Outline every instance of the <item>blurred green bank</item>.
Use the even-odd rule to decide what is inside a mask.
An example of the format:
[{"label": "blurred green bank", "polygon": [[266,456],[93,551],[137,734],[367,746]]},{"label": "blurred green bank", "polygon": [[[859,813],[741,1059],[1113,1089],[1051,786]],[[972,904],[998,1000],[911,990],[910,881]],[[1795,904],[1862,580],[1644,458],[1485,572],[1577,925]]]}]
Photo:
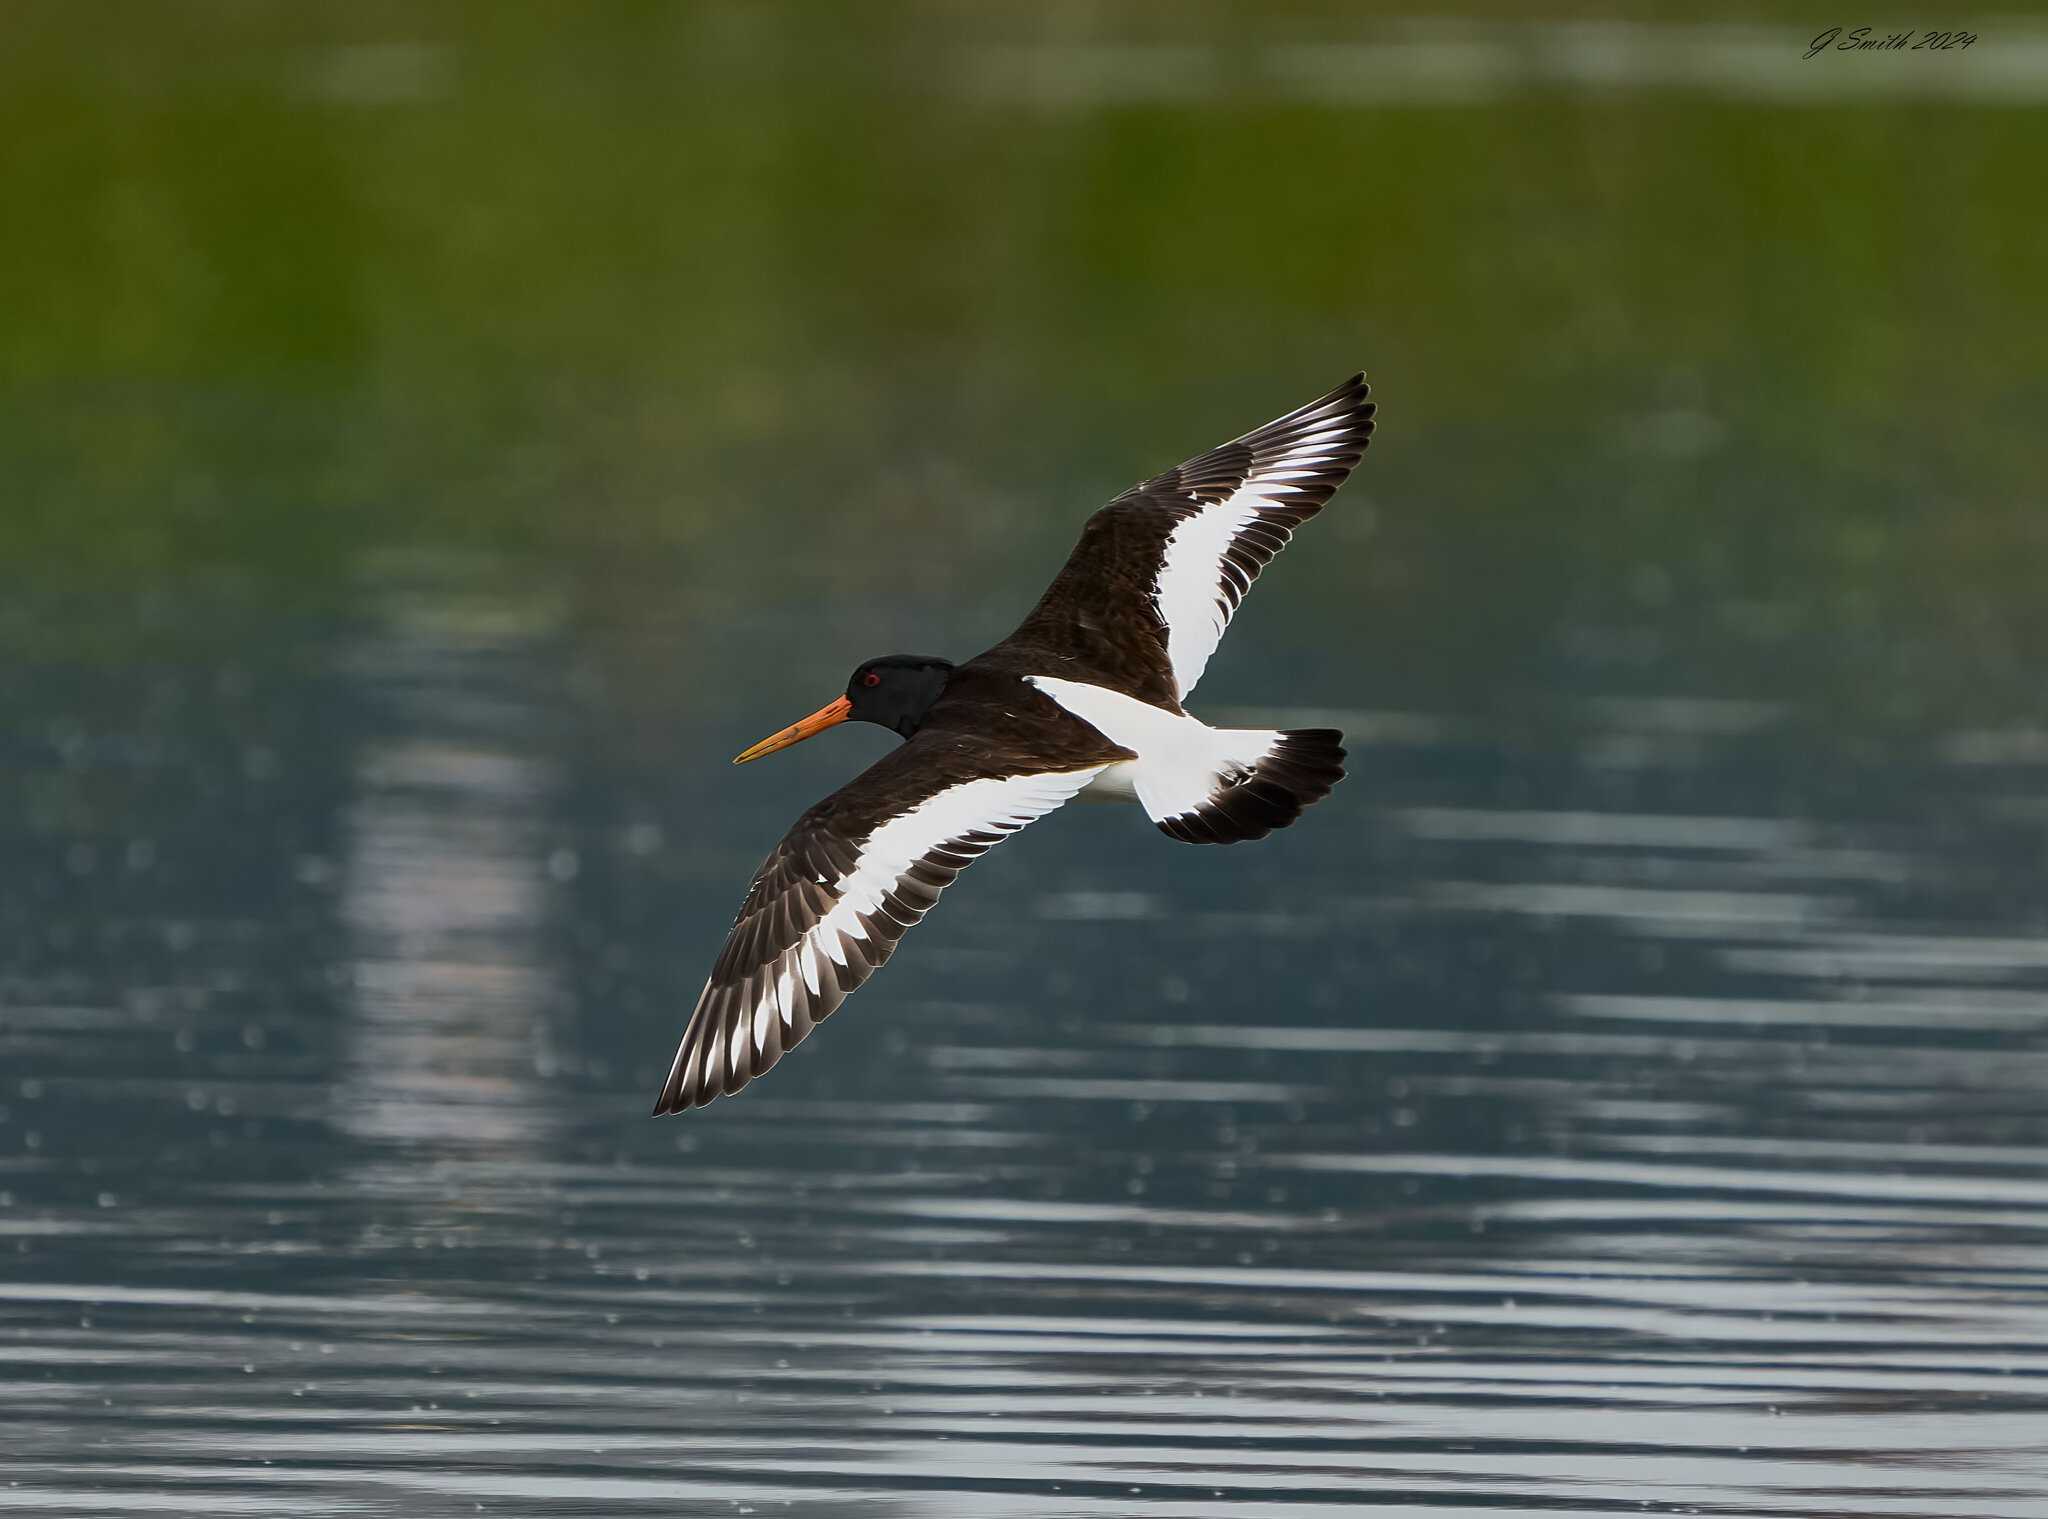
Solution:
[{"label": "blurred green bank", "polygon": [[[129,594],[200,582],[264,604],[345,600],[364,555],[393,548],[484,550],[537,562],[587,617],[716,623],[742,604],[860,592],[963,599],[972,631],[999,631],[1104,495],[1367,367],[1385,419],[1370,464],[1268,618],[1272,630],[1377,662],[1380,702],[1517,688],[1569,627],[1649,624],[1705,686],[1767,685],[1817,641],[1905,639],[1947,661],[1929,701],[2027,701],[2013,666],[2043,653],[2048,385],[2048,30],[2008,17],[1960,52],[1803,58],[1816,17],[1793,5],[1594,8],[1538,18],[1521,7],[784,4],[8,5],[0,74],[0,552],[8,577]],[[1821,683],[1856,682],[1857,654]]]}]

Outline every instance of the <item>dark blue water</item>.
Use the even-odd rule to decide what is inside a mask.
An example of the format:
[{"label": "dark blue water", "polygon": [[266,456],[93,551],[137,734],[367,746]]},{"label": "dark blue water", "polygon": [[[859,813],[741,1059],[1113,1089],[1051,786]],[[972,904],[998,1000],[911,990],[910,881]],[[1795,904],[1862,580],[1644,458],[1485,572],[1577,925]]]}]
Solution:
[{"label": "dark blue water", "polygon": [[[820,739],[779,771],[723,759],[788,716],[739,681],[705,686],[688,763],[670,772],[634,757],[635,722],[587,671],[610,657],[530,578],[467,560],[368,564],[350,613],[250,621],[198,604],[35,603],[39,626],[143,627],[156,654],[100,663],[17,650],[9,663],[0,1302],[6,1506],[25,1513],[959,1515],[1460,1513],[2038,1516],[2048,1489],[2048,941],[2040,869],[2048,747],[2031,731],[1937,733],[1886,747],[1842,745],[1770,702],[1564,693],[1518,731],[1453,711],[1316,712],[1350,731],[1354,778],[1287,835],[1230,851],[1177,847],[1123,808],[1069,807],[978,864],[875,982],[757,1087],[682,1120],[645,1118],[685,1009],[751,864],[803,799],[859,758]],[[1211,672],[1218,688],[1287,692],[1299,670],[1253,640]],[[1218,703],[1212,718],[1310,722],[1308,711]]]}]

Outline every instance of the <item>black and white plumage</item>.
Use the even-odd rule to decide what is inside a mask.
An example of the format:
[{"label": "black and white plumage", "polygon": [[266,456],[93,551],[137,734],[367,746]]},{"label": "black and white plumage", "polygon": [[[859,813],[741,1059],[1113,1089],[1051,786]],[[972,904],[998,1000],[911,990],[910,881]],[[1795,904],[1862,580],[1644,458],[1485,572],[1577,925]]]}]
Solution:
[{"label": "black and white plumage", "polygon": [[689,1022],[655,1112],[678,1112],[734,1092],[771,1066],[874,971],[964,867],[1005,837],[1090,787],[1135,797],[1163,832],[1186,843],[1236,843],[1288,825],[1343,777],[1341,736],[1332,730],[1215,730],[1181,709],[1249,586],[1298,526],[1322,508],[1359,460],[1373,428],[1363,375],[1305,407],[1129,490],[1091,517],[1074,552],[1015,634],[966,664],[896,655],[863,664],[837,702],[741,755],[749,760],[851,718],[887,725],[909,741],[802,816],[758,873]]},{"label": "black and white plumage", "polygon": [[[845,791],[805,815],[780,844],[757,876],[685,1032],[657,1112],[675,1111],[737,1089],[770,1066],[889,958],[904,931],[918,923],[958,873],[1004,837],[1064,803],[1100,772],[1100,765],[1068,771],[981,776],[954,782],[862,832]],[[896,753],[922,762],[915,741]]]},{"label": "black and white plumage", "polygon": [[1156,705],[1172,707],[1193,690],[1249,586],[1289,540],[1293,529],[1320,512],[1360,459],[1373,429],[1373,409],[1362,374],[1313,403],[1126,491],[1090,518],[1072,555],[1007,645],[1025,646],[1110,677],[1103,683]]}]

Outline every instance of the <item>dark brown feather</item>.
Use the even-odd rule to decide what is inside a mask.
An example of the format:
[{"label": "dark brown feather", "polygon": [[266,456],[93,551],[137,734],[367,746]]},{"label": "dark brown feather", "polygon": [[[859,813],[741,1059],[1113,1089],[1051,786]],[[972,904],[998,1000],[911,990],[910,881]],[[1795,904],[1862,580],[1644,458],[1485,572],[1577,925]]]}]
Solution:
[{"label": "dark brown feather", "polygon": [[1179,523],[1238,492],[1253,472],[1306,436],[1342,422],[1351,435],[1325,468],[1291,483],[1297,490],[1261,510],[1259,519],[1240,530],[1225,556],[1243,583],[1227,577],[1224,590],[1231,611],[1298,525],[1321,510],[1357,463],[1373,429],[1374,406],[1362,374],[1308,405],[1130,489],[1091,516],[1066,563],[1016,632],[976,660],[1027,673],[1046,674],[1100,685],[1177,712],[1181,694],[1168,657],[1168,632],[1154,600],[1165,544]]}]

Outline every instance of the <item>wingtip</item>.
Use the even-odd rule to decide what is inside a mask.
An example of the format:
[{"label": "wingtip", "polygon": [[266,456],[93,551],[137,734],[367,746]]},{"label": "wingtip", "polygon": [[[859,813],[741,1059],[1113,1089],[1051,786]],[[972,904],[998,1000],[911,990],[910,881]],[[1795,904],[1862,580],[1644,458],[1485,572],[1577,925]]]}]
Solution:
[{"label": "wingtip", "polygon": [[1285,418],[1276,419],[1276,425],[1294,418],[1332,408],[1341,408],[1356,416],[1369,416],[1374,408],[1369,400],[1371,389],[1365,370],[1360,370],[1320,397]]},{"label": "wingtip", "polygon": [[[708,1095],[700,1093],[694,1100],[688,1089],[690,1084],[683,1062],[683,1055],[679,1053],[676,1064],[656,1101],[651,1117],[678,1115],[708,1100],[715,1092]],[[685,1044],[684,1054],[689,1049]]]},{"label": "wingtip", "polygon": [[651,1116],[657,1118],[681,1111],[686,1104],[680,1104],[677,1100],[680,1095],[680,1070],[673,1067],[653,1107]]},{"label": "wingtip", "polygon": [[657,1118],[665,1116],[680,1116],[695,1107],[703,1107],[721,1094],[717,1089],[700,1092],[694,1100],[685,1096],[679,1091],[664,1092],[654,1107],[650,1116]]}]

